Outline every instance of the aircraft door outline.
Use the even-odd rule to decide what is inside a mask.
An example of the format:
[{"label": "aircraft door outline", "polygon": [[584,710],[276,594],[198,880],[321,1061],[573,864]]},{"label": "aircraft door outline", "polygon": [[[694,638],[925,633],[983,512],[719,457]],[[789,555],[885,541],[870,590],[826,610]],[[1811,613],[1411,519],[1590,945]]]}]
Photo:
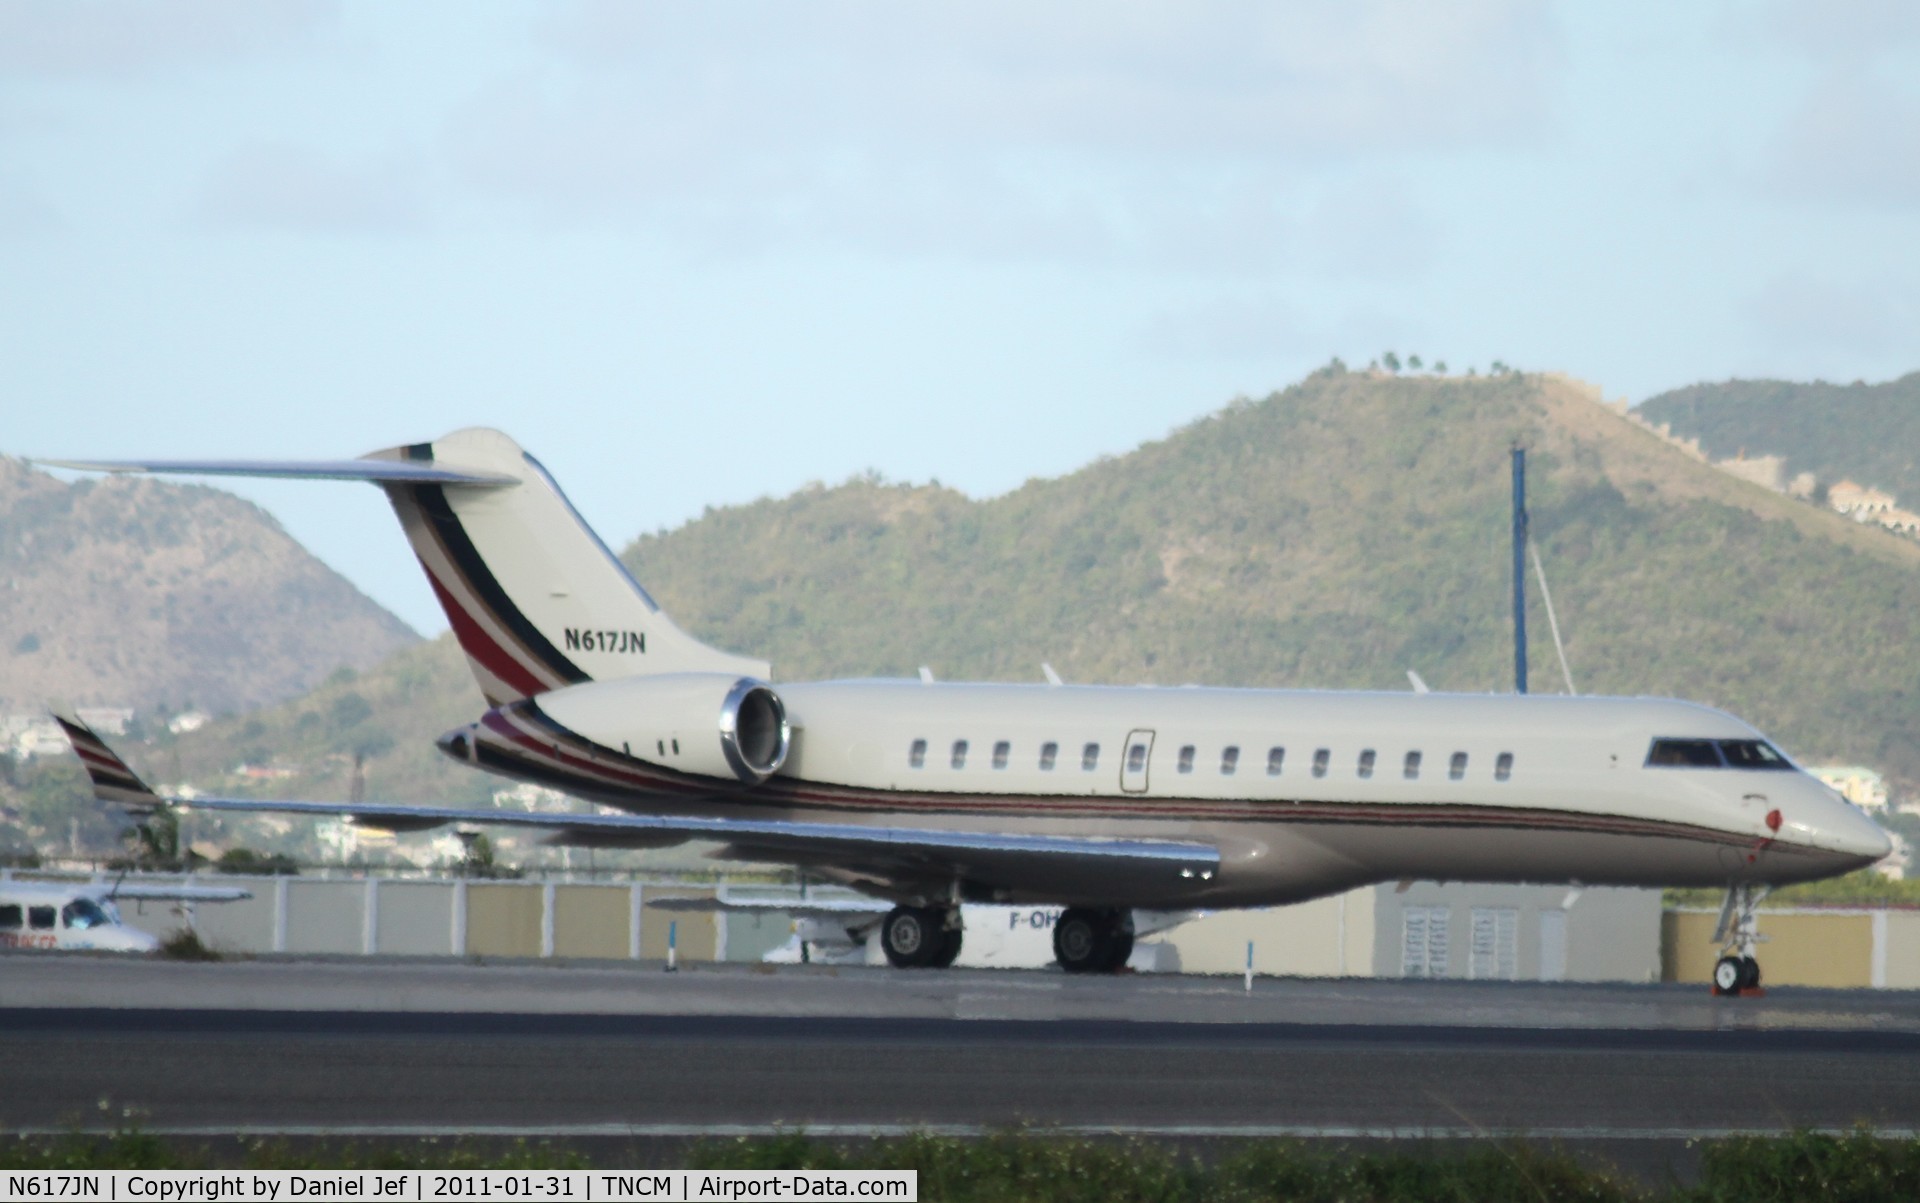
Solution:
[{"label": "aircraft door outline", "polygon": [[1152,729],[1135,729],[1129,733],[1124,745],[1121,760],[1121,788],[1124,793],[1146,793],[1149,783],[1148,773],[1155,733]]}]

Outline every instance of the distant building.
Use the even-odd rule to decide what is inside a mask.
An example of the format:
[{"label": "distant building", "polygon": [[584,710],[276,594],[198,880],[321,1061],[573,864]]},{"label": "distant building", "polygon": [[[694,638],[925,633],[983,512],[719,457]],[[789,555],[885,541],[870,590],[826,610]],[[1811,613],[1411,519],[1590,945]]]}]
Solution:
[{"label": "distant building", "polygon": [[5,739],[4,751],[15,759],[24,761],[33,757],[65,753],[69,747],[63,731],[47,714],[30,712],[5,716],[4,725],[0,727]]},{"label": "distant building", "polygon": [[1829,504],[1833,509],[1863,522],[1878,520],[1878,516],[1894,509],[1897,501],[1893,496],[1877,489],[1860,485],[1850,480],[1844,480],[1830,487],[1828,496]]},{"label": "distant building", "polygon": [[1806,500],[1812,497],[1818,486],[1818,480],[1812,472],[1801,472],[1792,478],[1785,488],[1788,495],[1798,499]]},{"label": "distant building", "polygon": [[1890,508],[1877,515],[1877,519],[1882,526],[1897,532],[1911,535],[1920,534],[1920,515],[1898,508]]},{"label": "distant building", "polygon": [[201,711],[191,710],[175,715],[168,723],[168,730],[176,734],[190,733],[203,727],[211,720],[211,716]]},{"label": "distant building", "polygon": [[1809,773],[1838,792],[1849,801],[1867,811],[1885,811],[1888,805],[1888,794],[1881,773],[1863,766],[1807,766]]},{"label": "distant building", "polygon": [[1784,460],[1781,456],[1764,456],[1748,458],[1743,449],[1737,457],[1716,462],[1715,466],[1727,473],[1775,492],[1786,492]]},{"label": "distant building", "polygon": [[117,707],[82,707],[76,709],[75,714],[85,724],[101,735],[124,735],[134,713],[133,708]]}]

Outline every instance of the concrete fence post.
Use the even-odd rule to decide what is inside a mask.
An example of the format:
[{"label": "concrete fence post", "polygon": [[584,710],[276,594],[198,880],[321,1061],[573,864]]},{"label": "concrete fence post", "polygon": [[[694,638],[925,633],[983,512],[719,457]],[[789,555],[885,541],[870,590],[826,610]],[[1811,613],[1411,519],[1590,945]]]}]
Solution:
[{"label": "concrete fence post", "polygon": [[278,875],[274,880],[273,903],[273,924],[271,940],[271,952],[284,953],[287,949],[289,896],[290,892],[289,879],[286,875]]},{"label": "concrete fence post", "polygon": [[541,887],[541,916],[540,957],[550,958],[554,955],[555,937],[556,885],[550,881],[544,881]]},{"label": "concrete fence post", "polygon": [[1872,911],[1871,932],[1872,939],[1870,981],[1871,987],[1883,989],[1887,987],[1888,967],[1888,913],[1884,908]]},{"label": "concrete fence post", "polygon": [[629,886],[629,916],[628,953],[629,959],[639,960],[642,954],[643,888],[637,881]]},{"label": "concrete fence post", "polygon": [[378,954],[379,902],[379,879],[370,874],[365,880],[365,894],[363,920],[362,949],[364,955],[370,956]]},{"label": "concrete fence post", "polygon": [[461,957],[466,954],[468,923],[468,892],[466,879],[458,879],[453,884],[453,895],[451,908],[450,939],[450,955]]}]

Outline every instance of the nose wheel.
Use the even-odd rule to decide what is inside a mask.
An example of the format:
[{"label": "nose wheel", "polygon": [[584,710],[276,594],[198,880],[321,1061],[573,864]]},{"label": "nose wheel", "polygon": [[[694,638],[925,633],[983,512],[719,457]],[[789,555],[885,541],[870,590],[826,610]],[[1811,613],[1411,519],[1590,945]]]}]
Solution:
[{"label": "nose wheel", "polygon": [[1115,972],[1126,964],[1134,945],[1134,929],[1132,911],[1123,909],[1075,908],[1064,910],[1055,925],[1053,942],[1057,962],[1069,973]]},{"label": "nose wheel", "polygon": [[1763,994],[1756,947],[1766,939],[1757,932],[1757,912],[1760,904],[1770,891],[1770,887],[1755,887],[1749,884],[1730,885],[1713,938],[1721,946],[1722,954],[1715,965],[1712,977],[1712,993],[1717,996],[1758,996]]}]

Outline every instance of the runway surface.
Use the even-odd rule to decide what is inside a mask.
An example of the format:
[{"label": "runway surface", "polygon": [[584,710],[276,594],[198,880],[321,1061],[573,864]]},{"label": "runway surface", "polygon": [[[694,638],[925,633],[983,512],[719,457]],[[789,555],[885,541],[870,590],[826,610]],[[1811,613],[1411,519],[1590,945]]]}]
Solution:
[{"label": "runway surface", "polygon": [[1271,1134],[1334,1136],[1533,1134],[1573,1140],[1668,1141],[1727,1132],[1870,1126],[1905,1132],[1920,1127],[1920,997],[1902,993],[1780,990],[1763,999],[1713,1000],[1699,987],[1261,980],[1250,997],[1237,980],[1161,977],[1077,979],[1055,973],[943,972],[718,966],[667,976],[658,967],[270,961],[202,965],[126,959],[6,956],[0,963],[0,1125],[12,1131],[112,1126],[128,1107],[155,1131],[397,1134],[479,1132],[580,1136],[710,1134],[803,1125],[822,1132],[888,1133],[917,1127],[969,1131],[1016,1124],[1196,1137]]}]

